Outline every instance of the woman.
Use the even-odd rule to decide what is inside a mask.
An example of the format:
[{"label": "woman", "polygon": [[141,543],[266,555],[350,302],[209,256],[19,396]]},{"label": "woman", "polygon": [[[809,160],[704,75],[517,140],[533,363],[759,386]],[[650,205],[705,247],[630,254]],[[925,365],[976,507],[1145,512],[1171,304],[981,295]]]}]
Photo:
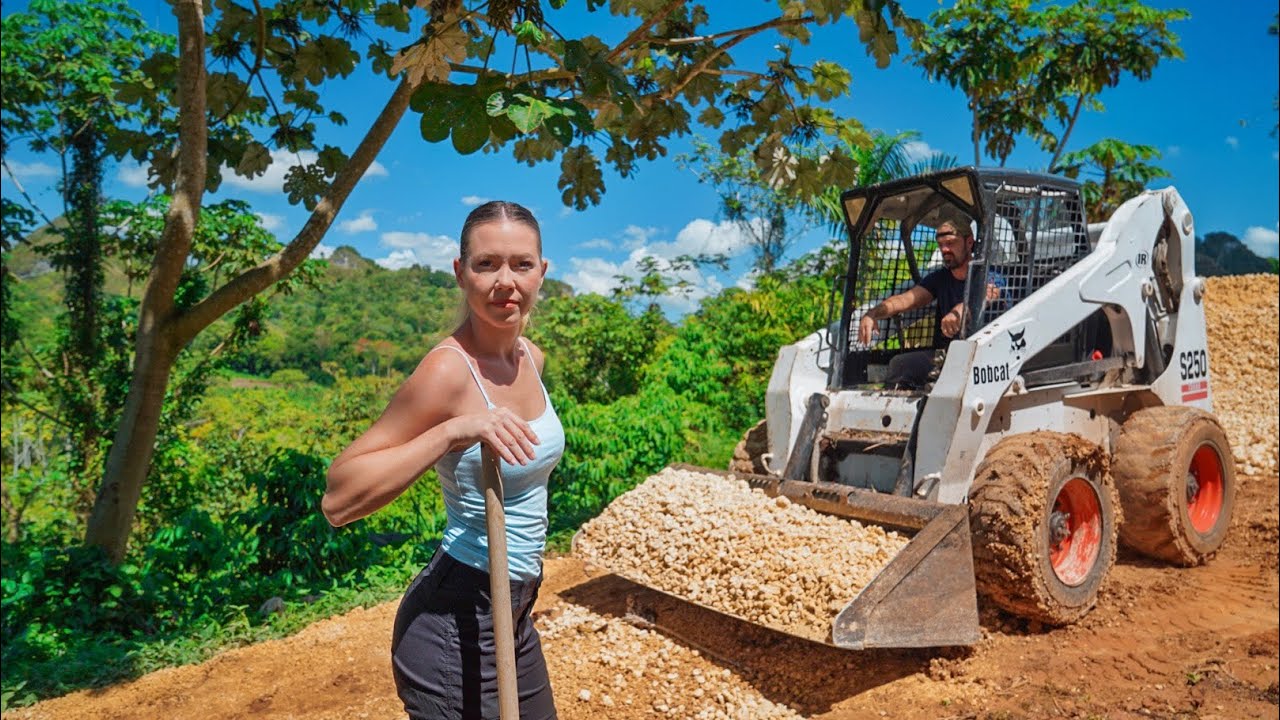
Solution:
[{"label": "woman", "polygon": [[497,690],[484,506],[480,483],[481,443],[490,446],[502,460],[521,718],[555,718],[555,710],[541,646],[529,615],[541,580],[541,560],[547,525],[547,478],[564,450],[564,432],[540,379],[544,355],[521,335],[546,273],[538,224],[530,212],[517,204],[495,201],[476,207],[464,224],[454,272],[465,299],[466,316],[454,333],[426,355],[412,375],[400,387],[379,419],[332,462],[321,508],[335,527],[352,522],[388,504],[433,465],[439,473],[448,522],[439,550],[405,593],[396,618],[392,644],[393,675],[410,718],[473,718],[497,716]]}]

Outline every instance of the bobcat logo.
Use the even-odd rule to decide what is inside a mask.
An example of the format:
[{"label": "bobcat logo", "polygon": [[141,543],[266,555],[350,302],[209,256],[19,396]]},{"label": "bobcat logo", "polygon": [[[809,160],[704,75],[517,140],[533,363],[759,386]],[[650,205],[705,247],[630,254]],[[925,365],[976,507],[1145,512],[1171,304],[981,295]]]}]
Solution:
[{"label": "bobcat logo", "polygon": [[1019,332],[1008,331],[1010,337],[1011,351],[1020,359],[1023,351],[1026,347],[1026,342],[1024,338],[1026,330],[1025,329]]}]

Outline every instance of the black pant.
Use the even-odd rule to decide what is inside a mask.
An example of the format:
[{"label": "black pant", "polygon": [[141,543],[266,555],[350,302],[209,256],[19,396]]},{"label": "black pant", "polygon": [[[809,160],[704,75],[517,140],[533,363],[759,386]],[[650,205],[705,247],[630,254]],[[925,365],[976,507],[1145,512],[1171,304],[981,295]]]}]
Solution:
[{"label": "black pant", "polygon": [[886,385],[902,389],[918,389],[924,386],[928,380],[928,376],[933,366],[934,350],[924,350],[903,352],[890,358],[886,376]]},{"label": "black pant", "polygon": [[[488,574],[456,560],[440,550],[408,588],[396,615],[392,644],[393,676],[407,713],[413,720],[445,718],[481,719],[498,717],[497,672]],[[521,720],[553,720],[556,715],[549,678],[539,639],[530,614],[541,582],[540,578],[511,583],[511,593]]]}]

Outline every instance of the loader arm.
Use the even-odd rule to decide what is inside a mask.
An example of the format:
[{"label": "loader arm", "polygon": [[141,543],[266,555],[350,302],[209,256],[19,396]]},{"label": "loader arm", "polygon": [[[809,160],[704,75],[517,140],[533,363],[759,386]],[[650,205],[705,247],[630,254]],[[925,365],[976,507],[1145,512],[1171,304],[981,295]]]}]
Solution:
[{"label": "loader arm", "polygon": [[1106,225],[1093,251],[970,337],[950,343],[943,368],[922,414],[922,433],[915,460],[914,486],[918,495],[943,503],[965,503],[981,453],[983,441],[994,409],[1013,384],[1020,383],[1023,364],[1102,307],[1112,328],[1113,346],[1108,364],[1140,369],[1146,366],[1148,317],[1154,310],[1156,281],[1152,257],[1153,246],[1161,230],[1176,232],[1181,274],[1185,280],[1184,299],[1198,291],[1194,276],[1193,229],[1188,210],[1174,188],[1146,192],[1121,206]]}]

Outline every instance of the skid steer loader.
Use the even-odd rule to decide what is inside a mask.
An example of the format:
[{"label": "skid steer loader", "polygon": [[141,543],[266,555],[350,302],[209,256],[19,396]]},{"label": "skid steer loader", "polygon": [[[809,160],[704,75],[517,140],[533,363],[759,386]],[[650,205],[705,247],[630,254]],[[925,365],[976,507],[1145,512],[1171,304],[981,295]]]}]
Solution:
[{"label": "skid steer loader", "polygon": [[[1202,563],[1218,549],[1228,529],[1237,487],[1229,441],[1213,415],[1202,279],[1194,275],[1194,230],[1191,213],[1175,189],[1148,191],[1124,203],[1106,223],[1086,224],[1079,185],[1061,177],[993,169],[963,168],[855,189],[841,195],[851,244],[837,323],[780,350],[766,395],[766,419],[744,439],[733,474],[770,495],[781,495],[817,511],[906,531],[912,539],[832,621],[830,644],[847,648],[969,645],[980,639],[976,594],[1015,615],[1053,625],[1071,624],[1091,609],[1120,543],[1147,555],[1183,566]],[[934,228],[959,212],[971,219],[976,240],[966,279],[964,329],[944,347],[935,347],[935,308],[925,307],[879,322],[879,334],[869,345],[859,342],[858,323],[883,298],[910,288],[941,262]],[[888,366],[897,355],[928,352],[932,370],[921,387],[888,384]]]}]

